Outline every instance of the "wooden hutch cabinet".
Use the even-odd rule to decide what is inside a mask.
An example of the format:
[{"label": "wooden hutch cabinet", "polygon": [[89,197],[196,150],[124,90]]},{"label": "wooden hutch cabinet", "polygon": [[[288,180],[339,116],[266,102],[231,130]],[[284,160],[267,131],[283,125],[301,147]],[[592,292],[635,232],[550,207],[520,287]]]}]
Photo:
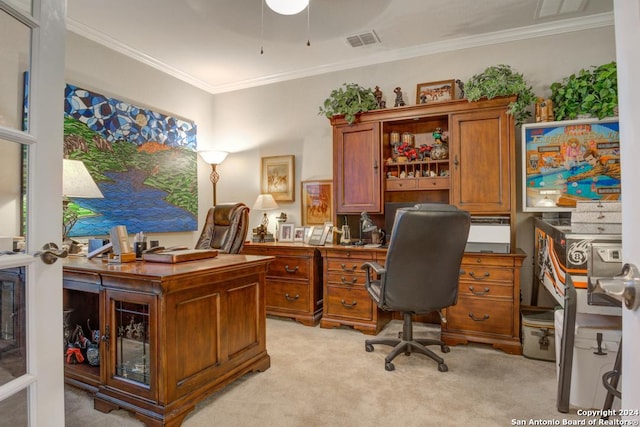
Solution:
[{"label": "wooden hutch cabinet", "polygon": [[[148,426],[178,426],[199,401],[248,372],[267,370],[271,364],[266,349],[264,286],[268,257],[220,254],[214,259],[173,264],[138,262],[114,265],[94,259],[70,258],[63,260],[63,297],[66,341],[73,344],[78,342],[78,329],[93,342],[92,348],[73,356],[65,355],[65,382],[93,393],[95,409],[104,412],[120,408],[130,411]],[[94,357],[89,356],[89,350],[94,350]]]},{"label": "wooden hutch cabinet", "polygon": [[242,254],[275,256],[275,258],[269,265],[266,280],[266,313],[270,315],[291,318],[307,326],[317,325],[322,315],[323,304],[322,289],[322,261],[318,247],[297,243],[248,243],[243,246]]},{"label": "wooden hutch cabinet", "polygon": [[[385,205],[391,203],[450,203],[470,212],[474,221],[488,221],[497,220],[510,226],[510,253],[466,253],[463,268],[467,273],[461,277],[459,303],[446,311],[454,322],[443,325],[442,334],[445,341],[452,344],[474,341],[489,343],[510,353],[521,353],[519,316],[520,304],[519,274],[524,254],[515,248],[516,210],[516,163],[514,122],[507,109],[514,96],[472,102],[457,100],[370,111],[360,115],[355,125],[349,126],[340,115],[330,118],[334,134],[334,176],[336,216],[333,222],[339,226],[346,222],[357,231],[360,213],[366,210],[381,229],[385,226]],[[434,159],[428,156],[396,159],[392,143],[406,141],[419,152],[420,147],[435,146],[433,132],[438,128],[448,136],[448,157]],[[325,317],[330,303],[331,276],[325,259]],[[488,283],[490,289],[485,297],[478,289],[479,284]],[[321,326],[334,324],[323,319]]]}]

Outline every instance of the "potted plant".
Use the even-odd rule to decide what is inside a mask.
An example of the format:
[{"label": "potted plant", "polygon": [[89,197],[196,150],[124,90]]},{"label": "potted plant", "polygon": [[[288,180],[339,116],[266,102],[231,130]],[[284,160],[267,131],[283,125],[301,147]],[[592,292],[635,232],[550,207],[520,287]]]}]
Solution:
[{"label": "potted plant", "polygon": [[552,93],[551,97],[555,119],[560,120],[574,119],[587,116],[602,118],[616,115],[618,101],[617,82],[617,68],[616,61],[598,66],[593,66],[588,69],[582,69],[577,73],[564,78],[561,82],[555,82],[550,86]]},{"label": "potted plant", "polygon": [[530,85],[528,85],[521,73],[517,73],[508,65],[502,64],[486,68],[482,73],[474,75],[464,86],[466,96],[469,101],[476,101],[484,97],[491,99],[498,96],[502,96],[517,95],[517,99],[509,105],[508,113],[513,115],[516,125],[521,125],[525,119],[531,116],[531,112],[528,109],[531,104],[535,103],[536,97]]},{"label": "potted plant", "polygon": [[319,109],[319,115],[324,115],[328,118],[338,115],[344,115],[346,121],[351,125],[355,122],[357,114],[378,108],[377,101],[372,90],[353,83],[348,84],[344,82],[343,86],[333,90],[330,95]]}]

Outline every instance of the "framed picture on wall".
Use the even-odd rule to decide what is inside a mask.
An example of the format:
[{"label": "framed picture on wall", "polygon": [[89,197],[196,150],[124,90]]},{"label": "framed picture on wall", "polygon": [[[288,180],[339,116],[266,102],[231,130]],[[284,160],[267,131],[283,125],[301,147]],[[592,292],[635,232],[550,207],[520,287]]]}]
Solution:
[{"label": "framed picture on wall", "polygon": [[301,184],[301,219],[302,225],[324,225],[325,223],[333,221],[333,203],[332,180],[322,180],[318,181],[303,181]]},{"label": "framed picture on wall", "polygon": [[417,85],[416,104],[425,104],[446,101],[455,100],[455,79],[439,81],[436,82],[422,83]]},{"label": "framed picture on wall", "polygon": [[261,174],[261,193],[270,193],[276,201],[287,202],[293,202],[295,199],[294,191],[295,179],[295,155],[287,155],[283,156],[262,157]]}]

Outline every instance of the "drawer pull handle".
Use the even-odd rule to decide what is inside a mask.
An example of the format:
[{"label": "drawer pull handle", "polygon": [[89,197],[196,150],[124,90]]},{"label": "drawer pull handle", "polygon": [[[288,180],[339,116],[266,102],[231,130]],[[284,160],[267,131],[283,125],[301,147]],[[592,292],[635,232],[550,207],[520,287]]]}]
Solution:
[{"label": "drawer pull handle", "polygon": [[341,276],[342,285],[343,284],[352,285],[357,283],[357,278],[354,277],[351,282],[347,281],[344,276]]},{"label": "drawer pull handle", "polygon": [[484,291],[480,292],[476,292],[474,287],[472,286],[470,286],[468,287],[471,292],[472,293],[477,296],[479,296],[486,295],[488,292],[489,294],[490,289],[486,287],[485,286]]},{"label": "drawer pull handle", "polygon": [[341,269],[342,267],[343,271],[350,272],[355,272],[356,268],[357,270],[357,266],[358,265],[354,264],[352,266],[350,270],[345,264],[341,264]]},{"label": "drawer pull handle", "polygon": [[299,270],[299,266],[297,266],[293,269],[290,269],[288,265],[285,265],[284,268],[287,273],[295,273]]},{"label": "drawer pull handle", "polygon": [[353,300],[353,302],[351,304],[347,303],[346,302],[343,298],[341,301],[341,304],[345,307],[355,307],[357,305],[357,301],[355,300]]},{"label": "drawer pull handle", "polygon": [[489,272],[485,272],[482,277],[479,277],[475,276],[474,272],[472,271],[473,272],[469,272],[469,276],[470,276],[476,280],[484,280],[484,279],[489,277],[490,275],[490,273]]},{"label": "drawer pull handle", "polygon": [[469,313],[468,315],[472,320],[477,322],[489,320],[488,319],[491,317],[487,314],[486,314],[481,318],[476,318],[473,313]]},{"label": "drawer pull handle", "polygon": [[285,297],[288,301],[295,301],[300,298],[300,295],[298,294],[297,293],[295,297],[289,297],[291,296],[287,293],[286,292]]}]

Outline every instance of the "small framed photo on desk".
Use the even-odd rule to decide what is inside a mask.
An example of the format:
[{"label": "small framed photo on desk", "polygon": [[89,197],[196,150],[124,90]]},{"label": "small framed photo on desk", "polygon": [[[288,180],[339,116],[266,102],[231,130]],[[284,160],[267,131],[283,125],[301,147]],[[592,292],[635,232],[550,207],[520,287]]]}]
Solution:
[{"label": "small framed photo on desk", "polygon": [[311,229],[311,236],[308,243],[311,245],[322,246],[325,244],[326,237],[330,228],[323,226],[313,226]]},{"label": "small framed photo on desk", "polygon": [[290,223],[284,223],[280,225],[279,231],[278,240],[282,242],[293,242],[294,240],[294,224]]}]

